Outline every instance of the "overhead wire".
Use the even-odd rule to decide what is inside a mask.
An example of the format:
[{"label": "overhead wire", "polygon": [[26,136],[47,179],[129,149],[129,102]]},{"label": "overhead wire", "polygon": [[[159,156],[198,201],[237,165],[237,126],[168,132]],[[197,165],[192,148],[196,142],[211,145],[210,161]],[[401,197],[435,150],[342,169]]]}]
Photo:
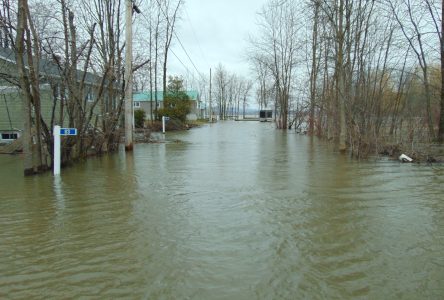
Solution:
[{"label": "overhead wire", "polygon": [[184,9],[189,23],[195,39],[200,51],[200,53],[202,57],[205,61],[207,65],[211,65],[208,62],[208,60],[201,46],[201,43],[200,43],[195,30],[187,9],[185,5]]},{"label": "overhead wire", "polygon": [[[188,58],[194,68],[199,76],[203,79],[205,78],[202,74],[198,69],[188,53],[188,52],[183,45],[179,37],[175,31],[173,29],[173,33],[174,35],[177,39],[182,49]],[[169,17],[167,14],[164,10],[159,0],[156,0],[157,3],[168,24],[168,26],[171,26],[170,19],[169,21]],[[188,72],[189,72],[188,68],[186,68]],[[176,58],[178,57],[175,54]],[[172,53],[174,52],[170,49],[172,52]]]},{"label": "overhead wire", "polygon": [[[175,57],[182,65],[186,70],[187,72],[191,73],[189,69],[176,54],[172,49],[169,49],[171,52]],[[147,22],[150,23],[150,22],[147,16],[142,12],[139,14],[142,15]]]}]

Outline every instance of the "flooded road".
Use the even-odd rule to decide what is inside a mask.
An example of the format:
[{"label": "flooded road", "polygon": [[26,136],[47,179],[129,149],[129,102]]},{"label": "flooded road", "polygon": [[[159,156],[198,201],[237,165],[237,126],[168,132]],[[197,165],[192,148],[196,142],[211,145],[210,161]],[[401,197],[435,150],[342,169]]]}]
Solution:
[{"label": "flooded road", "polygon": [[358,162],[337,154],[324,142],[304,136],[276,131],[271,124],[251,122],[223,122],[180,133],[167,133],[167,143],[137,145],[133,154],[121,153],[93,159],[62,171],[61,179],[48,174],[29,178],[22,178],[22,164],[20,156],[0,156],[0,299],[7,299],[262,299],[442,299],[444,295],[444,165],[428,166],[376,160]]}]

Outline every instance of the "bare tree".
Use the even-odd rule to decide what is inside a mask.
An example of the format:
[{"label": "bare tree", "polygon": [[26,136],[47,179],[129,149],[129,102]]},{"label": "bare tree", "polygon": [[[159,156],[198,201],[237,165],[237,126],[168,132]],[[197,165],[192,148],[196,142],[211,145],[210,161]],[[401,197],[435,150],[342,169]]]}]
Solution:
[{"label": "bare tree", "polygon": [[[46,154],[52,155],[52,128],[54,124],[67,125],[78,129],[78,137],[64,140],[62,156],[63,161],[85,157],[90,149],[94,148],[96,152],[109,151],[117,148],[118,136],[116,129],[120,120],[123,100],[121,91],[118,87],[122,82],[122,55],[123,46],[120,41],[121,26],[120,17],[121,13],[120,0],[86,2],[82,0],[68,3],[64,0],[59,1],[59,7],[52,16],[41,14],[32,14],[27,1],[23,0],[20,4],[20,9],[17,37],[17,62],[21,84],[21,90],[24,95],[25,126],[24,135],[24,151],[29,159],[25,165],[25,173],[38,172],[47,164]],[[52,112],[50,118],[44,117],[48,114],[41,111],[40,80],[51,85],[53,92]],[[76,21],[76,11],[82,15],[80,26]],[[29,147],[31,135],[35,145]],[[69,6],[77,3],[77,7]],[[46,108],[50,100],[46,100]],[[99,33],[95,34],[98,26]],[[40,62],[42,55],[45,59]]]},{"label": "bare tree", "polygon": [[276,98],[275,103],[275,109],[277,113],[276,120],[277,127],[281,129],[287,129],[288,125],[288,118],[290,103],[290,92],[296,64],[297,51],[298,45],[297,45],[299,29],[297,13],[297,4],[290,1],[271,1],[260,11],[261,22],[260,24],[261,34],[259,38],[252,42],[253,47],[259,55],[256,56],[261,58],[261,62],[266,64],[273,77]]},{"label": "bare tree", "polygon": [[17,50],[16,58],[21,90],[23,97],[24,129],[23,132],[23,147],[25,156],[24,175],[30,175],[44,170],[47,163],[43,161],[42,136],[42,123],[41,114],[39,77],[40,71],[39,66],[40,52],[40,48],[39,38],[30,13],[28,2],[25,0],[19,2],[18,7],[18,18],[16,42]]},{"label": "bare tree", "polygon": [[28,29],[27,20],[27,6],[28,4],[26,0],[19,0],[18,5],[18,17],[16,41],[17,53],[17,64],[21,89],[23,96],[23,105],[24,121],[23,140],[24,162],[24,174],[29,175],[33,174],[34,170],[31,145],[32,145],[31,134],[32,129],[31,110],[31,104],[32,100],[31,98],[30,83],[28,77],[24,59],[25,55],[25,36]]},{"label": "bare tree", "polygon": [[312,53],[310,75],[310,97],[309,124],[309,128],[308,133],[313,136],[315,129],[315,113],[316,103],[317,83],[319,70],[318,53],[319,49],[318,44],[318,34],[320,7],[321,3],[320,0],[312,0],[313,12],[313,18],[312,41],[312,47],[311,49]]},{"label": "bare tree", "polygon": [[241,97],[243,112],[243,117],[245,120],[246,114],[246,109],[248,101],[247,100],[250,92],[253,86],[253,82],[250,80],[248,80],[244,79],[241,92]]},{"label": "bare tree", "polygon": [[214,79],[215,95],[219,112],[219,116],[223,121],[226,117],[227,107],[228,102],[227,91],[227,87],[229,83],[229,75],[227,71],[223,65],[219,64],[215,71]]},{"label": "bare tree", "polygon": [[9,48],[13,47],[15,39],[14,36],[14,28],[13,24],[17,21],[13,18],[18,14],[13,10],[15,5],[9,0],[2,0],[2,5],[0,11],[0,47]]},{"label": "bare tree", "polygon": [[[422,77],[425,89],[426,111],[426,116],[429,133],[429,138],[434,139],[435,135],[431,109],[431,90],[429,78],[429,65],[426,53],[424,38],[424,33],[422,28],[423,24],[422,16],[423,12],[420,4],[411,2],[410,0],[404,0],[400,3],[394,3],[392,0],[388,2],[404,36],[408,42],[416,57],[422,72]],[[406,14],[405,18],[401,17],[401,14]]]},{"label": "bare tree", "polygon": [[[438,1],[428,0],[424,0],[428,11],[432,20],[435,29],[435,33],[439,39],[440,65],[441,80],[440,101],[440,107],[438,127],[438,142],[444,143],[444,41],[443,37],[444,23],[444,1]],[[441,4],[441,16],[439,13],[439,4]]]},{"label": "bare tree", "polygon": [[[288,126],[294,124],[295,116],[308,124],[308,132],[321,134],[338,142],[339,150],[343,152],[349,150],[358,157],[364,156],[380,147],[380,143],[385,141],[386,134],[392,135],[407,120],[414,133],[419,133],[422,127],[414,126],[423,110],[430,138],[434,135],[433,113],[438,105],[432,97],[431,75],[430,66],[436,59],[436,37],[439,37],[441,54],[442,46],[440,12],[436,1],[415,2],[410,0],[367,1],[361,0],[305,0],[306,6],[312,12],[311,16],[292,11],[290,1],[269,1],[260,14],[260,36],[253,39],[250,55],[252,64],[260,82],[258,94],[259,99],[265,98],[266,74],[261,67],[265,66],[272,76],[278,124],[282,122]],[[412,94],[411,84],[418,84],[413,80],[418,66],[421,71],[424,104],[416,109],[421,96]],[[311,45],[304,49],[296,44],[301,35],[297,22],[293,22],[292,15],[312,25],[307,27],[305,43]],[[306,57],[307,73],[297,72],[297,76],[286,72],[299,66],[295,57]],[[305,82],[309,84],[306,92],[296,88]],[[292,116],[289,121],[282,121],[282,112]],[[415,53],[416,63],[409,56]],[[422,92],[420,85],[413,92]],[[298,81],[298,76],[307,78]],[[404,42],[407,37],[408,45]]]},{"label": "bare tree", "polygon": [[179,10],[184,0],[178,0],[176,4],[171,1],[166,1],[162,4],[158,2],[161,10],[164,16],[166,21],[165,28],[165,36],[163,54],[163,91],[165,95],[167,88],[167,70],[168,56],[173,36],[175,32],[174,32]]},{"label": "bare tree", "polygon": [[267,109],[269,106],[269,100],[271,96],[271,91],[273,87],[273,84],[271,76],[271,72],[269,66],[270,65],[267,61],[267,58],[259,53],[252,53],[250,58],[250,62],[252,65],[253,72],[256,74],[256,78],[258,85],[256,93],[257,97],[257,102],[260,109]]}]

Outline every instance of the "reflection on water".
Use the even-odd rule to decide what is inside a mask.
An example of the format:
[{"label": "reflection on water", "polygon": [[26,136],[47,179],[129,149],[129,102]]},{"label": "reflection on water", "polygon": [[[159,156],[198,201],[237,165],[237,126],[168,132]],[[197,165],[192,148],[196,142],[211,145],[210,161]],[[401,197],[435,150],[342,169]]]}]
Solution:
[{"label": "reflection on water", "polygon": [[2,192],[0,196],[0,298],[23,299],[74,298],[197,299],[304,299],[308,298],[439,299],[444,295],[444,203],[443,198],[444,166],[409,165],[391,161],[356,162],[338,154],[324,142],[304,136],[276,131],[270,124],[226,122],[178,133],[167,133],[167,143],[138,145],[133,153],[120,152],[115,155],[91,159],[74,167],[62,170],[62,177],[54,178],[51,174],[23,179],[20,156],[0,156]]}]

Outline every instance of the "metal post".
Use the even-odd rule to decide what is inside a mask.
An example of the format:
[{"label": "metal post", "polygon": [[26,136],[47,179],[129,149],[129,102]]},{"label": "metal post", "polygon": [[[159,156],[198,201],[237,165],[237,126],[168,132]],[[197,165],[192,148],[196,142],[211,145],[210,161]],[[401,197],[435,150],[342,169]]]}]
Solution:
[{"label": "metal post", "polygon": [[162,116],[162,133],[165,134],[165,116]]},{"label": "metal post", "polygon": [[53,172],[55,176],[60,175],[61,155],[61,144],[60,131],[61,127],[55,124],[53,133],[54,139],[54,147],[53,152],[54,156],[53,167]]},{"label": "metal post", "polygon": [[133,151],[133,108],[132,89],[133,85],[132,80],[133,80],[132,73],[132,17],[133,5],[132,0],[126,0],[126,4],[125,39],[125,51],[125,116],[125,151]]},{"label": "metal post", "polygon": [[212,123],[212,98],[211,100],[212,96],[212,71],[210,67],[210,75],[209,92],[209,122]]}]

